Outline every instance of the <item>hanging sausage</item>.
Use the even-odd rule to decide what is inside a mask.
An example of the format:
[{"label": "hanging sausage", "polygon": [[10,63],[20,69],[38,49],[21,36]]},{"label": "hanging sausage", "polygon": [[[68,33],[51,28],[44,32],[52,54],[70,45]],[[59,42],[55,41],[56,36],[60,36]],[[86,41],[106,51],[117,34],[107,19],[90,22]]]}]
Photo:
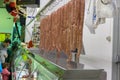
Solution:
[{"label": "hanging sausage", "polygon": [[67,4],[60,8],[49,16],[41,21],[41,30],[44,30],[42,31],[41,32],[41,39],[42,37],[40,44],[40,48],[43,48],[48,51],[56,49],[58,52],[59,53],[61,52],[59,51],[64,51],[65,53],[68,57],[67,61],[71,61],[72,55],[71,56],[71,51],[78,50],[77,53],[77,62],[79,59],[80,54],[82,47],[82,39],[83,27],[84,15],[85,1],[83,0],[72,0]]}]

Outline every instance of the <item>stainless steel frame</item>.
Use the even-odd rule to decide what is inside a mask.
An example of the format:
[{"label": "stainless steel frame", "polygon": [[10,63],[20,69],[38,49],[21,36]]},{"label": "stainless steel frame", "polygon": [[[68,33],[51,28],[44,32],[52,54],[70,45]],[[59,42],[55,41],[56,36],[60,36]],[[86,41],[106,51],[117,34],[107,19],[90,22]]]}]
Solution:
[{"label": "stainless steel frame", "polygon": [[[120,7],[117,7],[117,9],[116,13],[114,17],[114,21],[113,32],[113,54],[112,67],[112,80],[120,80]],[[118,0],[116,0],[117,4],[120,5],[120,1]]]}]

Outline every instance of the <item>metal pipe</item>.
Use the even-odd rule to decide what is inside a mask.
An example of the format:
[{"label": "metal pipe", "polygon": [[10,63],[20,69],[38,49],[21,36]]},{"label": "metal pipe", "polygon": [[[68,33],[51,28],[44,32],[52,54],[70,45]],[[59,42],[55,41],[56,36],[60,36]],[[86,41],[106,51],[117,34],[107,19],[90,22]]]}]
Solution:
[{"label": "metal pipe", "polygon": [[17,30],[18,37],[20,40],[20,34],[18,28],[17,23],[15,23],[16,30]]}]

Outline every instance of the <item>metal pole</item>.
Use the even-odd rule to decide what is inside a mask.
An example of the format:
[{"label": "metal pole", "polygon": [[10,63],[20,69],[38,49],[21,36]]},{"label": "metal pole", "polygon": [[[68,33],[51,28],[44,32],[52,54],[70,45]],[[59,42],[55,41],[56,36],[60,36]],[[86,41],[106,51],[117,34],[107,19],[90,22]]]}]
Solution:
[{"label": "metal pole", "polygon": [[112,80],[120,80],[120,7],[117,7],[117,10],[115,15],[114,18],[113,32],[113,53],[112,66]]},{"label": "metal pole", "polygon": [[19,40],[20,38],[20,34],[18,28],[17,23],[16,21],[15,25],[17,32]]}]

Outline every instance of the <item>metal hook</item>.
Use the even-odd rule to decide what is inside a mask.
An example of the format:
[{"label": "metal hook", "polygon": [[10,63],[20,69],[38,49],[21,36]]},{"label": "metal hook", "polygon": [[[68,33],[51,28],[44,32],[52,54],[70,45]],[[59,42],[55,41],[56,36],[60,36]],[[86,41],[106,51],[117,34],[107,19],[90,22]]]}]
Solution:
[{"label": "metal hook", "polygon": [[105,5],[109,4],[111,2],[106,3],[102,0],[101,1],[101,3]]}]

